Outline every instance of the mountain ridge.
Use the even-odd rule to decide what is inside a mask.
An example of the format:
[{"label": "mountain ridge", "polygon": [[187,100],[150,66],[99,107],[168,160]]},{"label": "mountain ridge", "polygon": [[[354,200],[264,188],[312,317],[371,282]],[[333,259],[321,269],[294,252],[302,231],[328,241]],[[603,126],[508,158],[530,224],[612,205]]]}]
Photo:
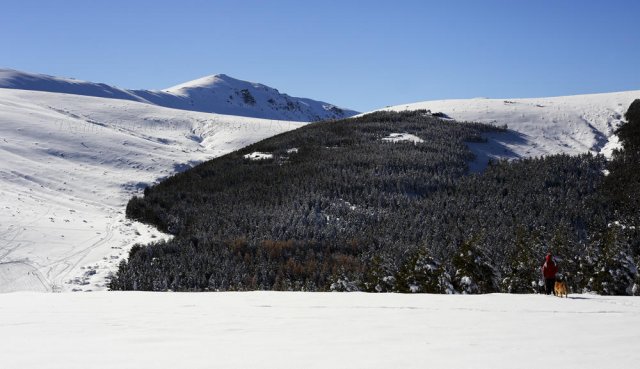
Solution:
[{"label": "mountain ridge", "polygon": [[276,89],[259,83],[245,81],[231,77],[225,74],[216,74],[203,77],[161,90],[125,89],[106,84],[67,78],[0,68],[0,88],[18,89],[60,93],[135,101],[165,107],[183,110],[268,119],[296,121],[314,121],[347,118],[359,112],[338,107],[333,104],[306,98],[293,97],[280,92]]}]

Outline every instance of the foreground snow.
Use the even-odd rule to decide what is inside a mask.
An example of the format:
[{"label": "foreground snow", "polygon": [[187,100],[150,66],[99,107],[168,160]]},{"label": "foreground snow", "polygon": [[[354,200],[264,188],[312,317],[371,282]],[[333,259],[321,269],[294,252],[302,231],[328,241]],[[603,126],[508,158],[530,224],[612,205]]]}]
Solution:
[{"label": "foreground snow", "polygon": [[300,123],[211,114],[164,108],[138,102],[55,93],[5,89],[0,89],[0,278],[0,292],[23,290],[99,290],[105,288],[105,279],[117,266],[134,242],[146,243],[165,236],[146,226],[126,219],[124,213],[127,200],[142,190],[145,186],[201,161],[224,154],[265,138],[299,127]]},{"label": "foreground snow", "polygon": [[636,297],[608,297],[572,294],[568,299],[539,295],[418,295],[339,293],[288,293],[266,292],[234,293],[181,293],[99,292],[87,294],[42,294],[25,292],[0,295],[0,341],[3,368],[57,368],[305,368],[512,368],[635,368],[640,360],[638,345],[640,341],[640,300]]}]

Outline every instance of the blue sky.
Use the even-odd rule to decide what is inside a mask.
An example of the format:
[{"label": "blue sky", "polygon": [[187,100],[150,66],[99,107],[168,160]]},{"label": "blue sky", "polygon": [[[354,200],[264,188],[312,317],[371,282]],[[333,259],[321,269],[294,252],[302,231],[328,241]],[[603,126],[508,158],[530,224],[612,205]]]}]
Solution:
[{"label": "blue sky", "polygon": [[131,88],[160,89],[210,74],[224,73],[240,79],[264,83],[291,95],[324,100],[361,111],[385,106],[432,99],[483,97],[534,97],[640,89],[640,1],[602,0],[470,1],[294,1],[284,0],[242,1],[171,1],[73,0],[57,1],[2,0],[0,6],[0,67],[71,77]]}]

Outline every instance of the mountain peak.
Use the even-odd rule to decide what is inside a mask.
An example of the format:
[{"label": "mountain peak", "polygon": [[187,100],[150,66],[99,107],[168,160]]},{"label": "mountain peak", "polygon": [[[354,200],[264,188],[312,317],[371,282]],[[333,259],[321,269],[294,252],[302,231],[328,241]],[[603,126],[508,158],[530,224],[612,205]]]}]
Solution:
[{"label": "mountain peak", "polygon": [[0,88],[6,88],[30,90],[130,100],[176,109],[270,119],[296,121],[313,121],[345,118],[358,114],[355,111],[339,108],[332,104],[305,98],[298,98],[280,93],[277,89],[258,83],[240,80],[225,74],[209,75],[162,90],[126,90],[104,84],[23,72],[7,69],[0,69]]},{"label": "mountain peak", "polygon": [[215,74],[202,77],[173,86],[162,90],[162,91],[166,92],[175,93],[179,93],[185,90],[190,89],[197,89],[214,88],[220,85],[233,85],[246,84],[257,85],[252,83],[234,78],[226,74]]},{"label": "mountain peak", "polygon": [[[203,77],[162,90],[163,93],[170,94],[179,98],[179,104],[189,104],[189,109],[207,112],[218,112],[231,115],[244,115],[256,117],[264,117],[273,119],[316,121],[320,120],[345,118],[357,114],[353,111],[343,109],[329,103],[302,98],[293,97],[279,92],[277,89],[258,83],[236,79],[225,74],[216,74]],[[148,99],[153,100],[153,96]]]},{"label": "mountain peak", "polygon": [[239,79],[237,79],[232,77],[226,74],[222,73],[223,74],[216,74],[212,76],[218,79],[227,80],[231,80],[235,81]]}]

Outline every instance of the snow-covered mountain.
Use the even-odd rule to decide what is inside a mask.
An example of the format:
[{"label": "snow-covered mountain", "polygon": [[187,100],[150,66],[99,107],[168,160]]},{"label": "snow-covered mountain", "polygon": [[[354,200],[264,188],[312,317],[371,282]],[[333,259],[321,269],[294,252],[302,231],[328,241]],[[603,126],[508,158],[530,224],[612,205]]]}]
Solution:
[{"label": "snow-covered mountain", "polygon": [[396,111],[424,109],[461,121],[473,121],[493,124],[501,126],[505,125],[512,131],[507,134],[500,134],[489,137],[490,144],[471,144],[472,149],[479,155],[480,161],[485,162],[489,158],[512,158],[538,156],[560,153],[576,154],[588,152],[599,153],[610,156],[613,149],[619,146],[617,138],[614,134],[615,129],[622,122],[624,114],[633,100],[640,98],[640,90],[623,92],[555,97],[518,99],[488,99],[484,98],[449,100],[427,101],[389,107],[380,110],[392,110]]},{"label": "snow-covered mountain", "polygon": [[[262,85],[239,81],[223,75],[208,77],[160,91],[131,91],[94,83],[2,70],[0,76],[0,107],[0,250],[0,292],[19,290],[89,290],[104,289],[105,278],[136,242],[144,243],[164,236],[143,225],[126,220],[123,213],[127,200],[147,184],[185,168],[190,164],[218,156],[262,139],[301,126],[290,120],[301,112],[295,109],[258,111],[265,106],[285,106],[294,99]],[[640,90],[616,93],[533,99],[479,99],[432,101],[386,108],[395,110],[426,109],[460,120],[485,122],[507,126],[513,131],[489,137],[489,144],[470,144],[480,159],[476,167],[492,157],[514,158],[564,152],[573,154],[587,151],[609,153],[617,143],[613,132],[631,102],[640,96]],[[272,114],[270,120],[197,112],[221,100],[209,100],[209,95],[234,96],[221,105],[226,113],[246,114],[253,100],[256,114]],[[302,106],[314,107],[311,100],[295,99]],[[179,110],[158,106],[170,102]],[[285,121],[273,120],[274,116],[283,117]]]},{"label": "snow-covered mountain", "polygon": [[146,185],[185,168],[190,164],[224,154],[265,138],[299,127],[301,123],[222,115],[165,108],[126,99],[110,99],[57,93],[0,88],[0,249],[0,292],[20,290],[88,290],[104,289],[104,278],[127,253],[128,248],[137,242],[146,243],[163,236],[143,225],[124,219],[125,202]]},{"label": "snow-covered mountain", "polygon": [[103,84],[45,75],[28,73],[9,69],[0,69],[0,88],[8,88],[61,93],[136,101],[176,109],[269,119],[299,121],[314,121],[345,118],[358,114],[354,111],[341,108],[329,103],[303,98],[292,97],[273,88],[261,84],[238,80],[223,74],[208,76],[159,91],[147,90],[129,90]]}]

